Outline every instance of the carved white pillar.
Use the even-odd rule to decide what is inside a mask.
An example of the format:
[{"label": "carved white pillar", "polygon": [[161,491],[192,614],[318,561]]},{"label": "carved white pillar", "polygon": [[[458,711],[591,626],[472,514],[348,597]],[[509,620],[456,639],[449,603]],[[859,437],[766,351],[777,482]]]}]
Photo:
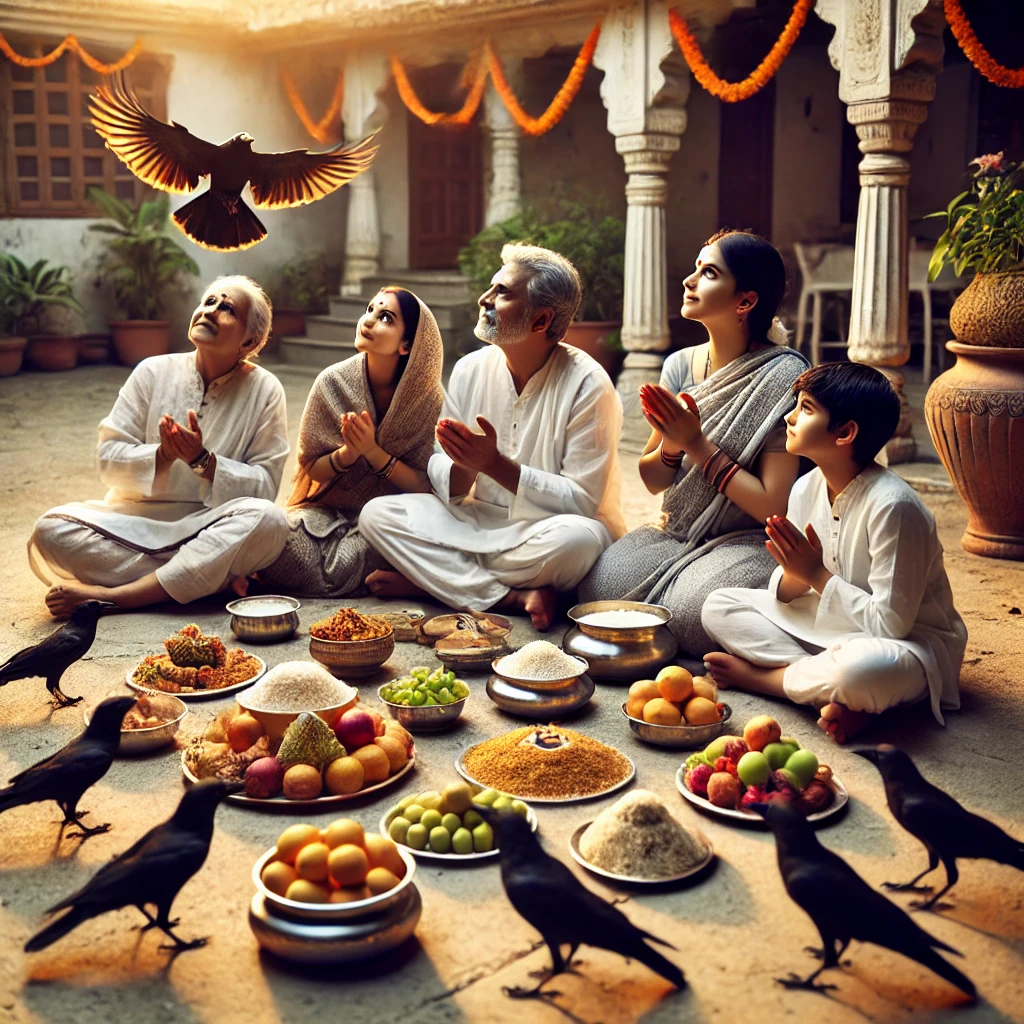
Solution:
[{"label": "carved white pillar", "polygon": [[837,28],[828,50],[833,66],[840,71],[839,97],[847,104],[847,119],[856,128],[863,157],[858,168],[860,184],[848,353],[851,359],[874,365],[887,374],[900,392],[905,415],[886,451],[890,463],[913,460],[915,453],[909,407],[903,395],[903,376],[894,369],[907,363],[910,352],[907,327],[908,291],[908,232],[907,191],[910,175],[910,153],[917,127],[926,120],[928,107],[935,94],[935,76],[942,64],[943,0],[817,0],[817,14]]},{"label": "carved white pillar", "polygon": [[[519,153],[520,130],[490,82],[484,96],[485,124],[491,140],[490,179],[487,189],[484,224],[489,227],[521,212],[521,187]],[[506,76],[513,87],[520,79],[521,61],[511,62],[506,57],[504,65]]]},{"label": "carved white pillar", "polygon": [[616,138],[616,149],[623,157],[627,174],[626,195],[627,202],[622,339],[627,355],[617,384],[626,416],[624,440],[630,446],[647,439],[637,392],[641,383],[658,380],[669,343],[665,206],[669,162],[686,127],[685,103],[689,92],[689,79],[679,54],[673,55],[673,41],[668,22],[668,4],[663,0],[639,0],[634,5],[615,8],[606,16],[593,63],[606,73],[600,91],[608,113],[608,129]]},{"label": "carved white pillar", "polygon": [[[342,297],[361,297],[362,280],[379,271],[380,235],[377,202],[375,169],[373,165],[349,183],[345,252],[341,292]],[[389,71],[386,58],[382,55],[350,55],[345,66],[345,91],[342,111],[346,143],[358,141],[380,126],[388,112],[378,101],[378,94],[387,84]]]}]

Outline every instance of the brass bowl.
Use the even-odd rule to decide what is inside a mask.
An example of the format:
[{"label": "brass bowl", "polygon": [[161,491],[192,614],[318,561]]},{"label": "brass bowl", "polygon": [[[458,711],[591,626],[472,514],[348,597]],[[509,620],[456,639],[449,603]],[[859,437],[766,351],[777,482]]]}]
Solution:
[{"label": "brass bowl", "polygon": [[[187,705],[176,696],[169,694],[146,694],[151,701],[158,701],[169,713],[173,711],[175,717],[164,721],[158,726],[140,729],[121,729],[118,750],[119,755],[136,755],[150,753],[163,748],[170,744],[179,730],[182,721],[188,712]],[[86,708],[83,715],[86,726],[90,724],[94,708]]]},{"label": "brass bowl", "polygon": [[578,664],[578,671],[567,677],[555,679],[541,679],[534,677],[526,677],[518,676],[501,667],[503,662],[511,655],[504,655],[491,661],[491,667],[495,675],[518,689],[540,692],[563,690],[573,686],[579,678],[588,672],[589,664],[587,660],[574,654]]},{"label": "brass bowl", "polygon": [[682,724],[674,726],[650,723],[628,716],[625,702],[621,707],[621,711],[628,721],[631,730],[638,739],[650,744],[668,748],[697,750],[704,747],[723,732],[731,716],[731,708],[725,704],[719,721],[703,725]]},{"label": "brass bowl", "polygon": [[323,665],[337,677],[361,677],[373,675],[394,654],[395,644],[393,628],[389,627],[388,632],[382,637],[364,640],[342,641],[325,640],[311,635],[309,649],[311,657]]},{"label": "brass bowl", "polygon": [[[231,615],[231,628],[236,637],[244,642],[253,643],[271,643],[284,641],[290,639],[298,629],[299,621],[298,610],[302,605],[296,598],[279,595],[256,595],[249,597],[244,597],[228,603],[225,608]],[[247,609],[258,607],[258,602],[277,601],[288,607],[277,614],[260,614],[250,613]]]},{"label": "brass bowl", "polygon": [[[678,641],[666,626],[672,619],[672,612],[664,606],[630,601],[596,601],[576,605],[568,611],[568,616],[576,625],[566,633],[562,643],[563,650],[588,661],[590,675],[598,679],[631,683],[644,678],[653,678],[656,673],[673,659],[678,651]],[[599,611],[634,610],[654,614],[662,620],[659,625],[628,627],[611,627],[586,624],[581,621],[585,616]]]},{"label": "brass bowl", "polygon": [[566,687],[555,690],[532,690],[520,684],[513,683],[496,674],[490,676],[486,686],[487,695],[501,710],[509,714],[529,719],[534,722],[564,719],[580,711],[591,699],[595,691],[595,685],[585,672]]}]

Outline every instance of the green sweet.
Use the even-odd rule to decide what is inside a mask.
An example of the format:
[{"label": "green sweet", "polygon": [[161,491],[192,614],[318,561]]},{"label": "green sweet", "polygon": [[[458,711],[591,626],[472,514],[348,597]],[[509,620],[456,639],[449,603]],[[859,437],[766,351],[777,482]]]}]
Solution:
[{"label": "green sweet", "polygon": [[422,850],[426,848],[429,836],[428,830],[420,824],[412,824],[407,832],[405,842],[410,847],[417,850]]},{"label": "green sweet", "polygon": [[484,820],[479,813],[471,809],[465,812],[462,816],[462,821],[465,828],[470,830],[474,828]]},{"label": "green sweet", "polygon": [[413,824],[419,823],[426,809],[420,803],[414,802],[402,808],[403,816]]},{"label": "green sweet", "polygon": [[432,809],[439,810],[441,806],[442,800],[441,794],[435,791],[426,791],[420,795],[420,804],[426,809]]},{"label": "green sweet", "polygon": [[449,853],[451,849],[451,834],[447,829],[439,825],[430,830],[429,837],[429,843],[431,851],[436,853],[445,854]]},{"label": "green sweet", "polygon": [[397,805],[397,809],[400,811],[404,811],[407,807],[418,802],[418,794],[411,794],[401,799]]},{"label": "green sweet", "polygon": [[426,694],[420,690],[412,693],[409,699],[409,706],[422,706],[426,704],[427,698]]},{"label": "green sweet", "polygon": [[790,745],[789,743],[778,741],[766,745],[762,751],[768,762],[772,770],[778,770],[784,767],[790,756],[794,753],[797,748]]},{"label": "green sweet", "polygon": [[451,844],[452,850],[455,854],[464,855],[472,853],[474,848],[473,836],[471,831],[467,828],[463,827],[456,830],[451,839]]},{"label": "green sweet", "polygon": [[493,805],[500,795],[497,790],[489,789],[485,789],[474,797],[474,802],[485,806],[489,806]]},{"label": "green sweet", "polygon": [[462,821],[458,814],[449,812],[443,815],[441,821],[441,825],[452,835],[462,827]]},{"label": "green sweet", "polygon": [[492,806],[494,810],[503,810],[511,807],[512,803],[512,799],[505,795],[501,795],[496,798],[491,806]]},{"label": "green sweet", "polygon": [[513,800],[511,804],[511,809],[516,813],[523,817],[528,817],[528,808],[527,804],[520,800]]},{"label": "green sweet", "polygon": [[406,844],[407,834],[413,823],[404,817],[398,816],[391,821],[388,830],[388,835],[395,843]]},{"label": "green sweet", "polygon": [[481,853],[490,852],[494,847],[494,835],[490,825],[486,822],[482,822],[472,830],[473,846],[474,852]]},{"label": "green sweet", "polygon": [[439,810],[435,809],[427,809],[421,817],[420,822],[428,831],[432,831],[437,827],[442,825],[442,816]]}]

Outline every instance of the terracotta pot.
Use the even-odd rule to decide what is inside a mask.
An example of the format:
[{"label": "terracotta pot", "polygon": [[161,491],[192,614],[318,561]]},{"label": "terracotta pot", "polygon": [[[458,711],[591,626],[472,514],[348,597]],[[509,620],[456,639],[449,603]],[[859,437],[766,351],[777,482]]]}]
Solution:
[{"label": "terracotta pot", "polygon": [[123,364],[133,367],[146,358],[156,355],[168,354],[169,348],[169,321],[161,320],[128,320],[124,321],[113,321],[109,324],[113,337],[113,343],[118,357]]},{"label": "terracotta pot", "polygon": [[611,347],[607,342],[608,337],[620,329],[621,323],[617,321],[577,321],[570,326],[564,339],[565,343],[585,352],[599,362],[614,382],[619,372],[626,353],[622,350]]},{"label": "terracotta pot", "polygon": [[926,396],[925,411],[928,426],[938,454],[969,510],[969,523],[960,543],[970,553],[991,557],[1024,560],[1024,349],[978,346],[949,342],[946,347],[957,356],[956,364],[933,382]]},{"label": "terracotta pot", "polygon": [[75,336],[80,340],[81,345],[79,353],[79,365],[85,365],[102,364],[110,361],[111,335],[104,333],[87,333]]},{"label": "terracotta pot", "polygon": [[957,297],[950,311],[949,324],[954,337],[961,343],[975,346],[1024,347],[1024,267],[1012,271],[988,274],[978,273],[964,291]]},{"label": "terracotta pot", "polygon": [[77,365],[80,342],[79,337],[64,335],[38,334],[29,336],[25,354],[25,361],[35,369],[48,372],[65,371],[73,369]]},{"label": "terracotta pot", "polygon": [[273,311],[272,334],[278,337],[284,336],[305,335],[305,312],[301,310],[292,308],[275,308]]},{"label": "terracotta pot", "polygon": [[27,343],[27,339],[23,337],[0,337],[0,377],[10,376],[18,373],[21,368]]}]

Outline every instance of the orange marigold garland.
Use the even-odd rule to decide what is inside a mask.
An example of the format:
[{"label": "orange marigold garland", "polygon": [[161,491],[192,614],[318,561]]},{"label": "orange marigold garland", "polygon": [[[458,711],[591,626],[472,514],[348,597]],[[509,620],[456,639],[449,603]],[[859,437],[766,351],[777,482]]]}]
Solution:
[{"label": "orange marigold garland", "polygon": [[737,102],[748,99],[765,86],[780,68],[803,27],[814,0],[798,0],[782,33],[762,62],[746,79],[737,83],[730,83],[719,77],[712,69],[704,57],[696,40],[683,19],[674,9],[669,12],[670,27],[687,63],[698,82],[711,94],[726,102]]},{"label": "orange marigold garland", "polygon": [[477,54],[472,55],[463,70],[462,81],[469,84],[469,91],[461,109],[453,113],[440,113],[429,111],[421,102],[415,92],[404,68],[397,56],[392,54],[390,58],[391,67],[399,95],[405,105],[415,116],[428,125],[439,124],[445,126],[467,125],[471,122],[479,107],[488,75],[487,63]]},{"label": "orange marigold garland", "polygon": [[486,46],[488,66],[495,90],[517,124],[526,135],[539,136],[551,130],[563,117],[578,93],[586,72],[592,61],[601,30],[601,23],[599,20],[581,48],[565,81],[543,114],[535,118],[527,114],[519,103],[504,74],[501,64],[489,41]]},{"label": "orange marigold garland", "polygon": [[34,68],[50,65],[60,59],[67,50],[76,53],[85,65],[98,74],[111,75],[123,70],[133,63],[143,48],[142,40],[138,39],[133,45],[119,60],[109,64],[101,62],[86,51],[74,35],[69,35],[48,54],[35,58],[26,58],[15,52],[5,38],[0,33],[0,50],[8,60],[20,66]]},{"label": "orange marigold garland", "polygon": [[978,39],[964,13],[958,0],[944,0],[944,10],[946,18],[954,37],[962,50],[975,68],[987,79],[997,85],[1006,88],[1024,88],[1024,66],[1015,70],[1006,68],[992,57]]},{"label": "orange marigold garland", "polygon": [[320,121],[314,122],[289,74],[281,67],[279,71],[283,87],[294,111],[309,134],[321,144],[326,144],[334,139],[339,133],[330,131],[332,124],[336,122],[341,109],[344,93],[344,70],[340,70],[332,99],[328,108]]}]

